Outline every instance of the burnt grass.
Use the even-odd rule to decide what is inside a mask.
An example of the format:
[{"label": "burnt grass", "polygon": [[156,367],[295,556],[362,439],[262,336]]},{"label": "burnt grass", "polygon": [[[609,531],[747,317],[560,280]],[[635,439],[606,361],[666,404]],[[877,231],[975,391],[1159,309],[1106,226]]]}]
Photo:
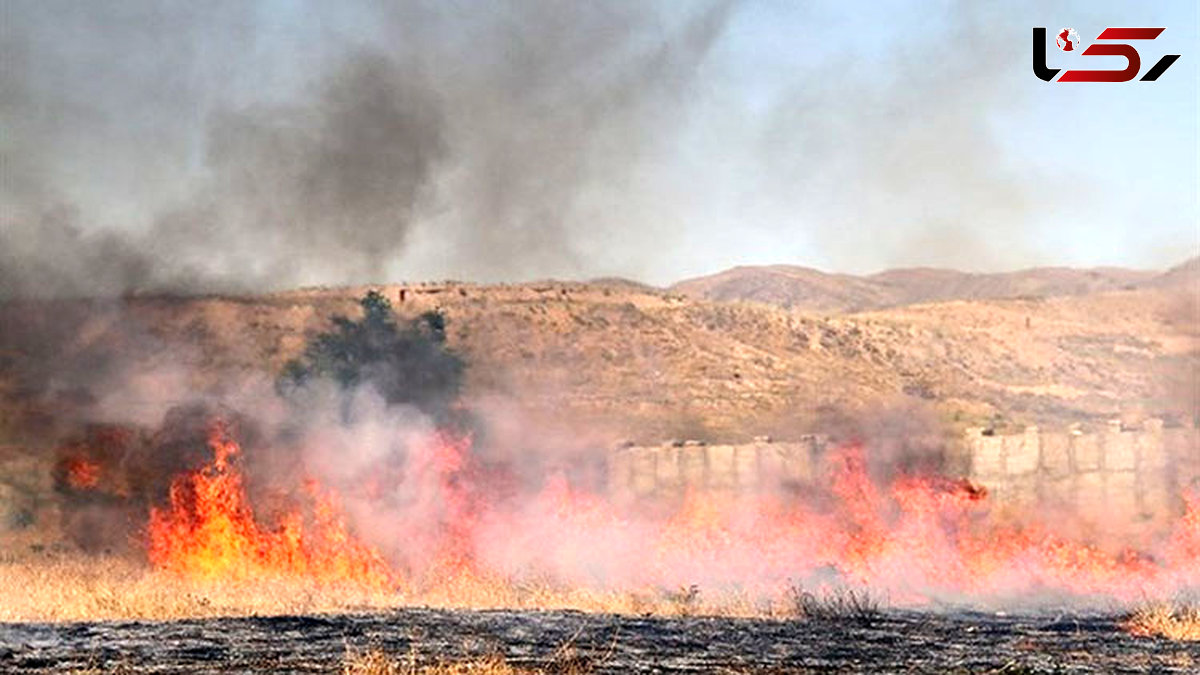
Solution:
[{"label": "burnt grass", "polygon": [[372,614],[201,619],[195,620],[0,624],[0,673],[115,672],[152,673],[184,672],[197,673],[265,672],[339,673],[347,650],[379,649],[406,662],[433,663],[499,656],[518,668],[597,673],[841,673],[845,672],[956,673],[1200,673],[1200,645],[1126,635],[1113,617],[1002,616],[972,613],[933,614],[889,611],[865,621],[860,617],[784,620],[691,617],[634,617],[573,612],[489,611],[407,609]]}]

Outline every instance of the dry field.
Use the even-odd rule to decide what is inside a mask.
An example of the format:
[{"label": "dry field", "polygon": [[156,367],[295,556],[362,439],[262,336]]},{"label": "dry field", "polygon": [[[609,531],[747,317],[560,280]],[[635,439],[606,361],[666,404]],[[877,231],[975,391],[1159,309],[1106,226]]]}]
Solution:
[{"label": "dry field", "polygon": [[127,558],[43,554],[0,562],[0,661],[5,672],[288,672],[425,675],[549,673],[696,672],[765,673],[870,672],[900,668],[905,672],[973,673],[994,672],[1193,672],[1200,662],[1196,610],[1154,605],[1120,618],[1066,613],[1014,616],[945,608],[922,612],[893,610],[877,598],[854,592],[814,595],[796,589],[772,604],[732,596],[708,598],[696,589],[650,590],[644,593],[593,592],[473,579],[454,579],[439,588],[414,591],[376,591],[291,580],[201,583],[158,572]]},{"label": "dry field", "polygon": [[545,583],[516,583],[473,576],[448,577],[422,588],[377,589],[348,584],[317,584],[304,579],[288,578],[201,582],[154,570],[128,557],[65,554],[9,559],[0,564],[0,622],[56,622],[178,619],[235,616],[263,616],[372,611],[408,606],[460,609],[572,610],[592,613],[671,616],[705,614],[727,616],[770,616],[792,613],[787,603],[768,604],[737,595],[702,595],[694,589],[646,589],[637,593],[560,587]]}]

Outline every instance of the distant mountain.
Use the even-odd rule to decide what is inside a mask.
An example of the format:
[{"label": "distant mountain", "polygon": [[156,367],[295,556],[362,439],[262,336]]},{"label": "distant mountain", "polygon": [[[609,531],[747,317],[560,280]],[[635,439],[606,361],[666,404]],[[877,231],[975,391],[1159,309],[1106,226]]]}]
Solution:
[{"label": "distant mountain", "polygon": [[1200,256],[1190,259],[1168,270],[1163,274],[1150,281],[1146,286],[1161,287],[1189,287],[1193,289],[1200,289]]},{"label": "distant mountain", "polygon": [[740,266],[716,274],[683,281],[671,286],[668,290],[691,297],[719,301],[732,301],[747,300],[782,306],[836,312],[887,306],[895,303],[894,294],[887,284],[874,281],[866,277],[826,273],[812,268],[784,265],[766,266]]},{"label": "distant mountain", "polygon": [[940,301],[1063,296],[1146,287],[1170,287],[1200,283],[1200,260],[1200,256],[1164,272],[1105,267],[1085,269],[1046,267],[1001,273],[969,273],[937,268],[903,268],[862,276],[826,273],[815,269],[790,265],[740,266],[712,275],[683,280],[669,289],[682,295],[716,301],[751,301],[807,310],[840,313]]},{"label": "distant mountain", "polygon": [[652,292],[657,289],[653,286],[639,281],[622,277],[611,276],[605,277],[594,278],[584,282],[590,285],[600,287],[606,287],[634,291]]}]

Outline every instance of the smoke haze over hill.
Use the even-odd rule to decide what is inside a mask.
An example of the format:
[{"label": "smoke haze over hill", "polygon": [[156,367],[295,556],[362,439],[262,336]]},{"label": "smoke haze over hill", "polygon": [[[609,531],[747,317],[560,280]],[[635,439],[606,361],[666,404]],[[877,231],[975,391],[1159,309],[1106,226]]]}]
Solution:
[{"label": "smoke haze over hill", "polygon": [[[1195,66],[1184,61],[1152,88],[1071,93],[1070,107],[1100,109],[1089,131],[1161,110],[1178,110],[1108,165],[1030,144],[1047,135],[1059,142],[1063,94],[1028,75],[1028,26],[1054,19],[1029,8],[954,7],[913,14],[885,6],[877,23],[852,21],[833,5],[798,8],[717,1],[681,9],[665,3],[618,3],[595,7],[533,1],[470,9],[413,1],[382,8],[366,1],[287,8],[239,3],[129,3],[105,7],[53,2],[5,2],[0,27],[0,294],[107,294],[138,290],[242,290],[439,277],[492,280],[623,275],[660,284],[740,262],[795,262],[852,271],[914,265],[1000,270],[1045,263],[1162,267],[1195,252],[1195,189],[1194,134]],[[1169,7],[1129,17],[1132,25],[1167,25],[1163,50],[1194,37],[1194,29]],[[1075,8],[1072,17],[1118,22],[1131,10]],[[1132,171],[1149,159],[1179,168],[1151,180]]]}]

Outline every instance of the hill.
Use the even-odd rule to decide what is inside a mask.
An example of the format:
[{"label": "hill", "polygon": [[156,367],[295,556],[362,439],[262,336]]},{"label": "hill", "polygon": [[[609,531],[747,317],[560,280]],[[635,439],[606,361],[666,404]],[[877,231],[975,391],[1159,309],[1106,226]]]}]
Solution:
[{"label": "hill", "polygon": [[1108,267],[1085,269],[1047,267],[1002,273],[980,274],[930,268],[897,269],[864,276],[825,273],[811,268],[784,265],[736,267],[713,275],[684,280],[673,285],[670,290],[687,296],[718,301],[753,301],[812,311],[841,313],[948,300],[969,300],[1076,295],[1150,287],[1175,287],[1200,284],[1200,258],[1195,258],[1164,273]]},{"label": "hill", "polygon": [[1147,286],[1163,288],[1189,288],[1193,291],[1200,287],[1200,257],[1194,257],[1176,266],[1171,268],[1161,275],[1149,280],[1144,284]]},{"label": "hill", "polygon": [[[512,285],[435,284],[378,286],[405,316],[437,308],[447,317],[449,343],[468,359],[467,397],[475,405],[514,419],[512,433],[656,442],[665,438],[741,439],[764,433],[784,437],[829,427],[849,417],[868,427],[907,422],[914,412],[955,425],[1003,422],[1056,425],[1101,420],[1114,415],[1163,415],[1178,422],[1196,413],[1195,390],[1200,348],[1194,295],[1175,287],[1154,286],[1059,297],[947,301],[836,316],[810,314],[762,304],[712,302],[629,285],[543,282]],[[0,319],[6,326],[0,351],[10,418],[62,417],[72,409],[89,416],[121,391],[126,413],[161,410],[180,389],[195,395],[231,390],[247,374],[271,375],[300,350],[308,336],[327,327],[332,313],[353,314],[364,288],[300,290],[257,297],[128,298],[118,303],[34,302],[0,304]]]}]

